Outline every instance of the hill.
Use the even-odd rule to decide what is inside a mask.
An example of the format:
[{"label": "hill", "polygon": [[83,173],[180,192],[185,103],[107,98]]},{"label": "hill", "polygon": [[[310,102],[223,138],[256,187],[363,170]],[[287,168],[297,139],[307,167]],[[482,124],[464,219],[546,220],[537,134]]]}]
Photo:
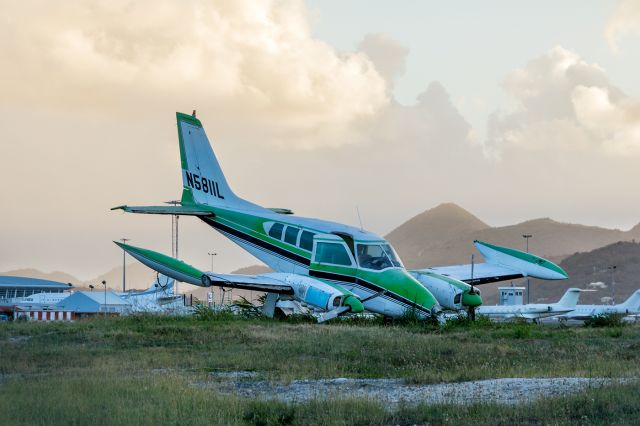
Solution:
[{"label": "hill", "polygon": [[589,251],[619,241],[630,241],[640,238],[640,224],[629,231],[557,222],[548,218],[531,220],[514,225],[499,227],[490,227],[467,211],[454,204],[444,204],[420,214],[404,223],[389,233],[386,237],[392,244],[408,268],[468,263],[472,253],[477,253],[471,243],[476,239],[515,248],[524,249],[523,233],[533,235],[529,242],[530,251],[549,259],[558,262],[574,253]]}]

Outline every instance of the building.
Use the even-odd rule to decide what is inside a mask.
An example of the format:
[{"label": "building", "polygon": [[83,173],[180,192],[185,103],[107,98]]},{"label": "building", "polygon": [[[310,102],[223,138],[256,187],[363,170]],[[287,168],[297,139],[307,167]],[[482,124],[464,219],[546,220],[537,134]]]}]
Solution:
[{"label": "building", "polygon": [[499,295],[499,301],[498,305],[509,305],[507,306],[516,305],[523,305],[523,295],[526,287],[498,287]]},{"label": "building", "polygon": [[76,292],[56,304],[56,308],[81,314],[88,314],[88,315],[101,313],[118,315],[128,313],[130,309],[130,304],[113,292],[89,292],[82,291]]},{"label": "building", "polygon": [[71,311],[40,309],[27,307],[27,308],[16,306],[12,317],[17,320],[38,321],[73,321],[75,318],[75,313]]},{"label": "building", "polygon": [[0,276],[0,303],[11,303],[14,299],[31,296],[38,293],[62,293],[73,288],[73,284],[26,277],[6,276]]}]

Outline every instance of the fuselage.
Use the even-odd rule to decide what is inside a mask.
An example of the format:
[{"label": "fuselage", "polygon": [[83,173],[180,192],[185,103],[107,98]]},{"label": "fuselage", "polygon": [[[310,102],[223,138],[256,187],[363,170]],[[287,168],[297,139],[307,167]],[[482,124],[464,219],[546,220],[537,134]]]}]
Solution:
[{"label": "fuselage", "polygon": [[[278,213],[258,206],[252,206],[245,210],[215,207],[215,216],[200,219],[224,235],[277,272],[307,275],[325,282],[337,284],[354,293],[363,301],[366,310],[390,316],[398,316],[413,309],[417,314],[426,316],[439,309],[436,299],[421,283],[408,273],[387,241],[375,234],[353,227],[333,222]],[[332,252],[326,252],[321,245],[332,246]],[[333,241],[324,236],[334,237]]]},{"label": "fuselage", "polygon": [[546,304],[530,304],[526,305],[481,306],[477,309],[476,314],[499,318],[512,318],[517,317],[530,319],[543,318],[551,316],[560,315],[571,311],[572,307],[561,306],[554,304],[544,305]]},{"label": "fuselage", "polygon": [[580,320],[581,319],[587,319],[595,316],[615,314],[620,315],[630,315],[638,313],[638,311],[630,309],[626,306],[622,305],[577,305],[574,310],[564,314],[560,317]]}]

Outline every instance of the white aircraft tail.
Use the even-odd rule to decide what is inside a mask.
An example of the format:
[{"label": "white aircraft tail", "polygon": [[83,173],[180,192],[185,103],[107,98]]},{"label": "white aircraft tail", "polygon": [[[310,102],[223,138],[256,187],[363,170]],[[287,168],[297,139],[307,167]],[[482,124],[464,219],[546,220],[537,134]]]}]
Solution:
[{"label": "white aircraft tail", "polygon": [[640,311],[640,290],[636,290],[626,301],[622,303],[622,307],[630,311]]},{"label": "white aircraft tail", "polygon": [[203,204],[214,207],[243,208],[256,208],[257,206],[242,199],[235,195],[228,184],[201,123],[194,115],[189,115],[176,112],[180,151],[183,185],[182,205]]},{"label": "white aircraft tail", "polygon": [[576,306],[578,302],[580,294],[582,290],[577,288],[569,288],[562,297],[557,303],[558,306],[572,308]]}]

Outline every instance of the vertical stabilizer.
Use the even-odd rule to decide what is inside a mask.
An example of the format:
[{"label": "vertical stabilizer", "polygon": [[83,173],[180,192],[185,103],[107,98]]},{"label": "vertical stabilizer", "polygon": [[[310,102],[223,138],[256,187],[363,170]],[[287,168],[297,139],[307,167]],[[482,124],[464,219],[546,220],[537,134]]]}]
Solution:
[{"label": "vertical stabilizer", "polygon": [[574,308],[578,302],[581,290],[577,288],[569,288],[566,292],[562,297],[557,303],[560,307],[565,307]]},{"label": "vertical stabilizer", "polygon": [[622,305],[622,307],[626,309],[630,312],[636,312],[640,311],[640,290],[636,290]]},{"label": "vertical stabilizer", "polygon": [[236,196],[229,186],[200,121],[194,116],[176,112],[180,150],[183,184],[182,205],[203,204],[215,207],[240,208],[245,209],[259,207]]}]

